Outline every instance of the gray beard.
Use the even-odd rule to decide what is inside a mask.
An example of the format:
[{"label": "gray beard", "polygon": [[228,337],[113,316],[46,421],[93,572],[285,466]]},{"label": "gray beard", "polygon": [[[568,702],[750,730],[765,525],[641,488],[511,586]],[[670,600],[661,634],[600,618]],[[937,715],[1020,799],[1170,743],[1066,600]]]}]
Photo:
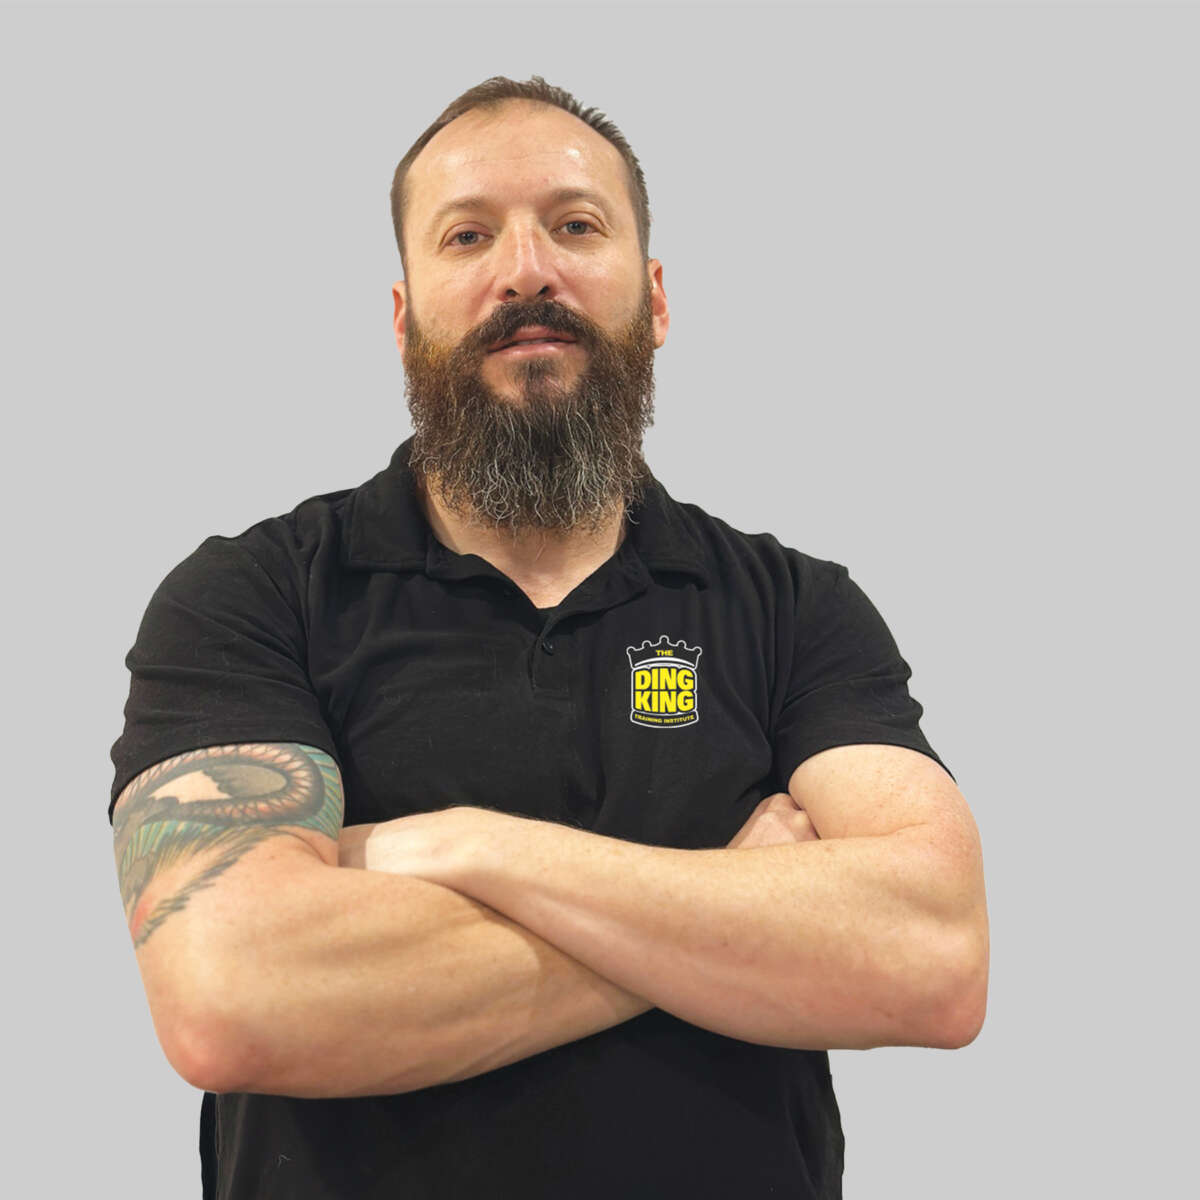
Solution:
[{"label": "gray beard", "polygon": [[498,529],[560,531],[580,529],[596,532],[606,521],[641,500],[649,473],[641,453],[642,415],[651,423],[649,400],[628,416],[606,404],[586,379],[570,396],[545,395],[538,390],[516,403],[476,393],[454,412],[469,413],[468,421],[447,420],[434,430],[417,415],[421,406],[412,404],[415,430],[410,465],[423,477],[433,476],[444,504],[463,519]]},{"label": "gray beard", "polygon": [[[593,533],[641,499],[650,476],[641,451],[643,431],[653,423],[654,353],[650,289],[647,281],[638,311],[625,329],[611,337],[551,301],[506,311],[470,339],[447,351],[428,343],[412,313],[405,386],[414,428],[410,465],[424,486],[436,489],[446,507],[471,524],[486,524],[518,534],[526,530],[565,532],[583,528]],[[560,328],[584,340],[589,360],[572,387],[563,387],[553,362],[529,360],[512,373],[521,395],[511,402],[495,392],[483,379],[480,350],[519,322]]]}]

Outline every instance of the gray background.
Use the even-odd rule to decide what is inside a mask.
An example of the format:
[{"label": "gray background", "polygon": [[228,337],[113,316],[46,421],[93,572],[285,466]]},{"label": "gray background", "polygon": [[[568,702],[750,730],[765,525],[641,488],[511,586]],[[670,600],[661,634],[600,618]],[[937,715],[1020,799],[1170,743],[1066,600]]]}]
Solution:
[{"label": "gray background", "polygon": [[231,534],[310,495],[358,484],[409,434],[389,291],[399,269],[386,203],[393,165],[450,98],[492,74],[545,76],[616,120],[644,163],[673,326],[657,359],[658,407],[646,454],[669,491],[750,530],[845,564],[883,613],[911,665],[928,736],[955,773],[983,834],[992,941],[989,1017],[980,1038],[961,1052],[900,1048],[830,1054],[847,1140],[846,1197],[1170,1196],[1182,1193],[1194,1048],[1194,920],[1183,927],[1196,795],[1187,747],[1196,696],[1194,522],[1183,518],[1198,380],[1200,14],[1192,6],[1059,6],[442,7],[5,7],[0,22],[4,125],[3,314],[11,788],[6,1185],[20,1196],[84,1195],[102,1181],[128,1198],[199,1195],[198,1093],[176,1076],[159,1050],[121,913],[105,807],[127,678],[122,662],[153,586],[210,532]]}]

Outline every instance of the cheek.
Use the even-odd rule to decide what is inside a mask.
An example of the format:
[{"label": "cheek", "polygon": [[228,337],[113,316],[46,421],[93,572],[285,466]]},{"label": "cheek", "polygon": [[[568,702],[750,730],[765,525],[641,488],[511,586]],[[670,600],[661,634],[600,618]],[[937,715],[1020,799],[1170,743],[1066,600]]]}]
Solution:
[{"label": "cheek", "polygon": [[575,299],[564,301],[577,308],[589,319],[611,336],[615,336],[627,326],[637,311],[640,301],[640,291],[631,283],[619,286],[615,284],[610,273],[597,272],[596,278],[576,278]]},{"label": "cheek", "polygon": [[457,343],[467,333],[481,324],[494,309],[493,296],[485,280],[468,266],[464,266],[451,273],[428,273],[422,276],[422,287],[413,293],[410,309],[411,317],[419,322],[422,333],[441,343]]}]

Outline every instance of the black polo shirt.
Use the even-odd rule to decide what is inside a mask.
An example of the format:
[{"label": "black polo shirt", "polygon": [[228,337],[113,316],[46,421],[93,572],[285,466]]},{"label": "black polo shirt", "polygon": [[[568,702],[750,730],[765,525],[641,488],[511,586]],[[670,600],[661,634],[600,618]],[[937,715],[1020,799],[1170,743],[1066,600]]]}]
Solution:
[{"label": "black polo shirt", "polygon": [[[478,555],[454,553],[436,541],[419,505],[408,465],[410,438],[383,471],[357,489],[316,497],[233,538],[211,537],[168,575],[151,600],[127,664],[133,677],[108,811],[129,779],[156,762],[196,747],[241,742],[300,742],[326,749],[341,765],[348,825],[462,804],[495,808],[646,844],[686,848],[723,848],[766,794],[784,789],[795,765],[826,747],[856,743],[900,744],[938,759],[919,729],[920,705],[907,693],[909,670],[883,620],[843,567],[783,546],[770,533],[745,534],[692,504],[676,502],[653,478],[616,553],[552,609],[538,609],[508,578]],[[201,1136],[206,1197],[447,1197],[840,1197],[844,1140],[826,1052],[765,1047],[710,1033],[656,1009],[623,1024],[469,1080],[399,1095],[323,1100],[240,1094],[204,1095]]]}]

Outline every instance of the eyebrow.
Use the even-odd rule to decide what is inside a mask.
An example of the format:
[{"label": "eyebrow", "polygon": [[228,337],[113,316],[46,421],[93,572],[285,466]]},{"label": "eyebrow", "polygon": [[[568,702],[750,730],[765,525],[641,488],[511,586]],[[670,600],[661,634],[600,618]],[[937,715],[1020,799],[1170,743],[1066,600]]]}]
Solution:
[{"label": "eyebrow", "polygon": [[[430,222],[430,229],[436,229],[448,214],[459,209],[486,208],[492,203],[491,197],[481,194],[474,194],[457,197],[443,204],[436,210]],[[549,203],[558,204],[576,200],[586,200],[595,204],[607,217],[609,212],[607,203],[600,194],[590,189],[575,187],[564,187],[551,192],[546,198]]]}]

